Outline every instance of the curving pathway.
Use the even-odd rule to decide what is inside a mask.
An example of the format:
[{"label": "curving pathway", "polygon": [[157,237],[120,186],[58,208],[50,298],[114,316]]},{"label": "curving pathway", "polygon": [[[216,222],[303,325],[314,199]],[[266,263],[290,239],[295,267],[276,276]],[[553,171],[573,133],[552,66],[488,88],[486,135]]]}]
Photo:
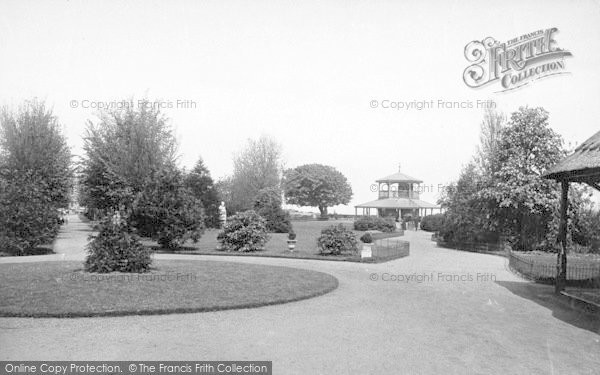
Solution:
[{"label": "curving pathway", "polygon": [[[585,316],[567,308],[553,298],[552,288],[523,281],[508,271],[506,259],[501,257],[436,248],[427,232],[408,232],[404,238],[412,242],[409,257],[382,264],[371,264],[268,258],[156,255],[158,259],[174,258],[194,260],[229,261],[293,266],[330,273],[339,279],[340,288],[324,296],[294,303],[244,310],[160,316],[136,316],[113,318],[45,319],[0,318],[0,360],[268,360],[273,361],[274,374],[411,373],[484,374],[491,373],[524,374],[598,374],[600,367],[600,317]],[[73,217],[55,245],[58,255],[0,259],[0,263],[43,260],[83,259],[82,247],[89,232],[87,225]]]}]

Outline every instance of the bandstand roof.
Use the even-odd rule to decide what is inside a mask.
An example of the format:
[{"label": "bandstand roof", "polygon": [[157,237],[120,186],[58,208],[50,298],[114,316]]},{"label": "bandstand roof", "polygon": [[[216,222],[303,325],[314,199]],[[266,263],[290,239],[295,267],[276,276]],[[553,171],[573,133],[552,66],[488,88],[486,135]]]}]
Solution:
[{"label": "bandstand roof", "polygon": [[572,182],[582,182],[587,183],[597,188],[600,181],[600,132],[597,133],[577,147],[573,153],[561,161],[547,172],[544,176],[545,178]]},{"label": "bandstand roof", "polygon": [[380,199],[368,202],[354,206],[357,208],[381,208],[404,209],[431,208],[439,208],[439,206],[417,199],[399,198],[390,198],[386,199]]},{"label": "bandstand roof", "polygon": [[423,181],[413,177],[407,175],[400,172],[399,172],[380,178],[375,181],[378,182],[397,182],[418,183],[422,183]]}]

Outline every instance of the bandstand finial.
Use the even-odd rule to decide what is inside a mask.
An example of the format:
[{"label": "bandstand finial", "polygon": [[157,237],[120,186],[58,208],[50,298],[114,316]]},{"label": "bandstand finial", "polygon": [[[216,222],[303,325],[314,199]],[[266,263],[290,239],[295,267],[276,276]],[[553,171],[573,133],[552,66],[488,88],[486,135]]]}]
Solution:
[{"label": "bandstand finial", "polygon": [[398,163],[398,172],[401,172],[401,163]]}]

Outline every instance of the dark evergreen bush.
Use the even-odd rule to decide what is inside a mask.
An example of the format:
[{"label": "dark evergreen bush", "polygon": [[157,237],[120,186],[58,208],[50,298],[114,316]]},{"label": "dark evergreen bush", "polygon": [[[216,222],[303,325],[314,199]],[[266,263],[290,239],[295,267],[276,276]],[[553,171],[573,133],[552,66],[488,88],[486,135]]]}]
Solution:
[{"label": "dark evergreen bush", "polygon": [[218,234],[217,238],[221,244],[221,250],[245,252],[258,251],[263,250],[266,243],[269,239],[266,224],[266,220],[254,211],[251,210],[240,213],[229,218],[222,232]]},{"label": "dark evergreen bush", "polygon": [[93,236],[87,247],[88,255],[85,261],[85,269],[89,272],[94,272],[105,273],[117,271],[122,272],[144,272],[148,270],[152,261],[151,255],[151,251],[143,246],[138,238],[124,220],[117,220],[114,216],[104,219],[100,226],[100,230],[98,236]]},{"label": "dark evergreen bush", "polygon": [[208,169],[204,164],[203,160],[201,158],[189,173],[185,177],[185,185],[192,193],[195,197],[201,200],[204,208],[205,219],[204,222],[206,227],[211,228],[220,228],[220,213],[219,208],[221,201],[217,189]]},{"label": "dark evergreen bush", "polygon": [[321,254],[326,255],[340,255],[344,253],[356,253],[358,250],[356,237],[353,231],[346,228],[341,223],[336,226],[331,226],[322,230],[321,235],[317,240],[317,245]]},{"label": "dark evergreen bush", "polygon": [[445,214],[436,214],[434,215],[424,216],[421,221],[421,229],[427,231],[433,232],[437,232],[441,230],[443,226]]},{"label": "dark evergreen bush", "polygon": [[371,243],[373,242],[373,238],[371,234],[370,233],[366,233],[359,239],[364,243]]},{"label": "dark evergreen bush", "polygon": [[268,231],[274,233],[288,233],[292,228],[289,213],[283,211],[282,206],[281,190],[275,187],[269,187],[259,191],[255,199],[254,206],[255,211],[266,220],[266,226]]},{"label": "dark evergreen bush", "polygon": [[23,172],[0,173],[0,250],[13,255],[25,255],[40,245],[51,243],[57,234],[60,226],[60,218],[59,211],[49,196],[47,185],[33,173]]},{"label": "dark evergreen bush", "polygon": [[374,216],[364,216],[359,218],[354,221],[354,229],[360,231],[374,230],[378,230],[384,232],[394,232],[396,229],[396,224],[394,219],[390,217],[385,218]]},{"label": "dark evergreen bush", "polygon": [[133,206],[132,224],[139,230],[140,234],[151,237],[156,240],[163,248],[174,249],[181,247],[188,239],[197,242],[204,232],[204,217],[202,203],[200,199],[193,196],[191,192],[185,187],[182,173],[175,169],[167,169],[160,172],[151,179],[136,199]]}]

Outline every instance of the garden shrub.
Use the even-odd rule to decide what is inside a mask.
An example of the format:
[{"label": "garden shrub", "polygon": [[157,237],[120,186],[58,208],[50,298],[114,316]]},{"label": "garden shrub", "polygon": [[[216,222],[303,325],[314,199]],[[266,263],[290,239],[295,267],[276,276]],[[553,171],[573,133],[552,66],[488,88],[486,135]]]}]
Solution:
[{"label": "garden shrub", "polygon": [[260,190],[257,195],[254,201],[254,210],[266,220],[266,227],[269,232],[278,233],[288,233],[292,228],[289,213],[283,211],[282,206],[281,190],[276,187],[269,187]]},{"label": "garden shrub", "polygon": [[359,239],[364,243],[371,243],[373,242],[373,238],[371,234],[372,233],[366,233]]},{"label": "garden shrub", "polygon": [[318,249],[322,255],[340,255],[343,253],[354,253],[358,251],[357,242],[354,232],[348,229],[343,224],[338,224],[324,229],[321,231],[321,235],[317,240]]},{"label": "garden shrub", "polygon": [[579,211],[573,218],[574,223],[572,232],[573,252],[588,253],[600,253],[600,212],[588,209],[584,209]]},{"label": "garden shrub", "polygon": [[182,173],[177,170],[165,170],[160,172],[149,181],[142,192],[138,195],[133,205],[132,224],[138,229],[140,234],[154,238],[163,248],[174,249],[180,248],[188,239],[196,243],[204,232],[204,213],[201,200],[197,198],[185,187]]},{"label": "garden shrub", "polygon": [[204,222],[206,227],[211,228],[220,228],[221,224],[219,207],[221,202],[217,189],[208,169],[204,164],[203,160],[200,158],[194,167],[185,177],[185,185],[192,193],[196,198],[200,199],[204,208],[205,219]]},{"label": "garden shrub", "polygon": [[250,210],[235,215],[229,218],[222,231],[218,234],[217,238],[221,244],[221,250],[230,251],[249,252],[263,250],[266,243],[269,239],[266,224],[266,220],[254,211]]},{"label": "garden shrub", "polygon": [[443,226],[445,215],[443,214],[436,214],[434,215],[424,216],[421,221],[421,225],[420,228],[425,231],[436,232],[440,231]]},{"label": "garden shrub", "polygon": [[50,198],[47,185],[33,173],[25,172],[20,173],[4,171],[0,177],[0,251],[13,255],[25,255],[32,250],[41,245],[51,243],[58,233],[60,225],[60,217],[58,208]]},{"label": "garden shrub", "polygon": [[359,218],[354,221],[354,229],[360,231],[374,230],[378,230],[384,232],[394,232],[396,229],[396,224],[394,219],[390,217],[385,218],[374,216],[364,216]]},{"label": "garden shrub", "polygon": [[106,273],[115,271],[124,272],[144,272],[149,270],[152,260],[151,255],[151,251],[142,245],[138,238],[124,220],[113,217],[105,218],[100,225],[100,230],[98,236],[91,236],[91,240],[87,247],[88,255],[85,261],[85,269],[89,272],[93,272]]}]

